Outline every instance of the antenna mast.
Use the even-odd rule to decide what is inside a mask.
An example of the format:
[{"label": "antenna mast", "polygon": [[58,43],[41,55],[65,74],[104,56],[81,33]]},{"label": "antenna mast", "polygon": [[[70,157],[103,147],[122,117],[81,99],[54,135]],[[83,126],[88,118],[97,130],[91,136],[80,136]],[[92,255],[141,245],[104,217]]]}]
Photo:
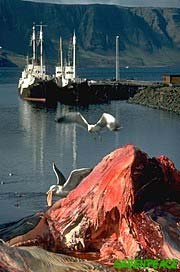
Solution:
[{"label": "antenna mast", "polygon": [[42,77],[43,71],[43,27],[41,23],[40,28],[40,37],[39,35],[40,43],[40,73]]},{"label": "antenna mast", "polygon": [[35,23],[33,23],[33,27],[32,30],[33,28],[32,39],[32,45],[33,53],[32,64],[34,65],[36,61],[36,42],[35,27]]},{"label": "antenna mast", "polygon": [[75,32],[74,30],[73,41],[73,79],[77,78],[76,77],[76,62],[75,64],[76,60],[76,51],[75,53],[76,47],[76,39]]},{"label": "antenna mast", "polygon": [[63,70],[63,57],[62,44],[62,37],[60,37],[59,44],[60,56],[59,56],[60,58],[59,63],[60,61],[61,70],[61,74]]},{"label": "antenna mast", "polygon": [[43,76],[43,27],[47,25],[43,25],[41,22],[40,25],[36,25],[40,27],[39,39],[40,45],[40,75]]},{"label": "antenna mast", "polygon": [[116,36],[116,81],[120,80],[119,79],[119,36]]}]

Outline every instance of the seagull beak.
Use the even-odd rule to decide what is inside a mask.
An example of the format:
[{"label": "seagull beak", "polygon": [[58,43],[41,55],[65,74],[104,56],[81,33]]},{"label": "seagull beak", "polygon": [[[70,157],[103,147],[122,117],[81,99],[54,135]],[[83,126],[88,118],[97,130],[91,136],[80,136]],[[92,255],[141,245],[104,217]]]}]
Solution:
[{"label": "seagull beak", "polygon": [[51,191],[53,190],[49,189],[46,193],[47,196],[50,192]]},{"label": "seagull beak", "polygon": [[50,206],[51,208],[52,204],[53,190],[49,190],[46,194],[47,194],[47,204],[49,208]]}]

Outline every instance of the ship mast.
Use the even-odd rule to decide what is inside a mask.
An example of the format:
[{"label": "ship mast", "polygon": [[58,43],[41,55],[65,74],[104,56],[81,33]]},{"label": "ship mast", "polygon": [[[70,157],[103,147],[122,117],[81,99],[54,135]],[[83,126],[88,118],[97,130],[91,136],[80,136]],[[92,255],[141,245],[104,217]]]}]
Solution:
[{"label": "ship mast", "polygon": [[33,23],[33,27],[32,30],[33,28],[32,39],[32,47],[33,53],[32,64],[34,65],[36,61],[36,42],[35,27],[35,23]]},{"label": "ship mast", "polygon": [[36,25],[40,27],[39,37],[40,49],[40,75],[43,76],[43,26],[45,26],[47,25],[43,25],[41,22],[40,25]]},{"label": "ship mast", "polygon": [[26,59],[26,64],[28,67],[29,62],[29,58],[27,54]]},{"label": "ship mast", "polygon": [[75,32],[74,30],[73,41],[73,79],[77,78],[76,77],[76,62],[75,64],[76,60],[76,51],[75,53],[76,47],[76,39]]},{"label": "ship mast", "polygon": [[41,23],[40,25],[40,37],[39,35],[40,43],[40,73],[42,77],[43,71],[43,27]]},{"label": "ship mast", "polygon": [[61,70],[61,74],[63,71],[63,57],[62,44],[62,37],[60,37],[59,43],[60,57],[59,55],[60,59],[59,62],[60,62]]}]

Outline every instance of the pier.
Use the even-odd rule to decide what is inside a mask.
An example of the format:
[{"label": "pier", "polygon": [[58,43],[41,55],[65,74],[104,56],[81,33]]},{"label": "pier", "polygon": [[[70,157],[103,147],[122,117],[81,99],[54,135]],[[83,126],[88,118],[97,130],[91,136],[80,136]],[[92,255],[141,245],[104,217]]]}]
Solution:
[{"label": "pier", "polygon": [[58,99],[61,103],[73,105],[73,104],[84,105],[92,104],[107,103],[112,100],[126,100],[133,96],[140,90],[146,87],[151,86],[157,86],[160,84],[156,82],[145,81],[129,80],[87,80],[82,82],[75,82],[70,84],[65,87],[58,90]]},{"label": "pier", "polygon": [[76,38],[75,31],[72,40],[72,46],[73,44],[71,55],[72,53],[73,58],[72,62],[67,63],[63,64],[62,49],[62,40],[60,37],[60,42],[59,49],[60,55],[59,64],[56,68],[56,75],[55,80],[57,84],[57,89],[58,101],[64,104],[75,105],[85,105],[101,103],[107,103],[112,100],[126,100],[133,96],[140,90],[145,87],[150,86],[157,85],[157,83],[146,81],[129,80],[125,80],[121,79],[120,74],[120,67],[119,63],[120,59],[119,48],[119,36],[116,36],[116,75],[114,80],[107,79],[101,80],[95,80],[76,78],[76,51],[75,53],[76,45]]}]

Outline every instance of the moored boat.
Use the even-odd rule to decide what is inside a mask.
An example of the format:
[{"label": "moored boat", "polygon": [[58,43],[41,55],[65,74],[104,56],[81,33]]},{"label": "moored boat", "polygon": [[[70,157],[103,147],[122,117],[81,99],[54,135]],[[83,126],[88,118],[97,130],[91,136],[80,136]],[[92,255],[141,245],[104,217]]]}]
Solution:
[{"label": "moored boat", "polygon": [[55,68],[55,81],[57,85],[58,95],[58,100],[63,103],[68,104],[82,104],[86,103],[89,104],[89,98],[88,94],[89,86],[87,80],[84,78],[80,78],[76,76],[76,36],[74,31],[74,34],[70,42],[68,53],[68,57],[64,62],[63,59],[62,38],[60,36],[59,49],[59,60],[58,64]]},{"label": "moored boat", "polygon": [[[18,86],[19,96],[24,100],[35,102],[41,102],[52,103],[57,101],[57,93],[56,84],[53,79],[54,78],[46,73],[46,67],[43,62],[43,25],[41,24],[38,26],[40,27],[39,38],[36,37],[35,25],[33,25],[32,37],[31,42],[32,40],[32,58],[28,59],[27,58],[27,63],[22,73]],[[39,57],[37,53],[38,53],[38,48],[40,52],[40,56]]]}]

